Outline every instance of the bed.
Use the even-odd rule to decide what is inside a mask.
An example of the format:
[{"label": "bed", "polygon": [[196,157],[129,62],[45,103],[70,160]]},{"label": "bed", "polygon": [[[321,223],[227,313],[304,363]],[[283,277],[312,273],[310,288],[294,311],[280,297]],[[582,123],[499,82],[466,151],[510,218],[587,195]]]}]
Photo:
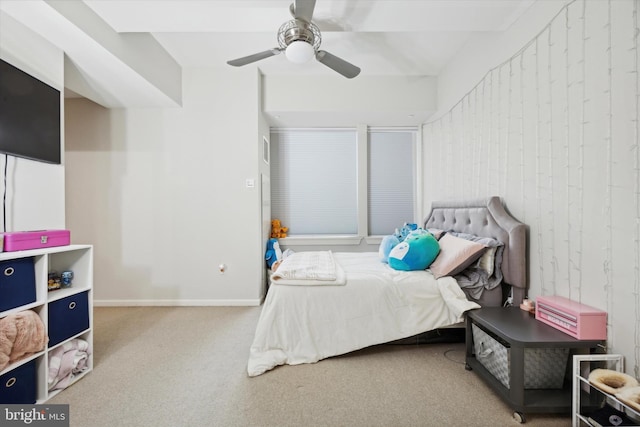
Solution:
[{"label": "bed", "polygon": [[483,306],[499,306],[505,303],[519,304],[525,296],[527,287],[526,226],[510,215],[505,209],[499,197],[460,202],[434,202],[422,226],[426,229],[471,240],[492,239],[499,242],[495,257],[496,269],[491,286],[480,290],[471,285],[470,289],[462,288],[460,283],[466,283],[476,264],[454,274],[437,277],[430,269],[417,271],[398,271],[381,262],[379,252],[342,252],[330,253],[330,260],[340,271],[339,280],[334,284],[322,285],[317,281],[310,285],[304,283],[280,284],[273,281],[268,291],[251,345],[247,370],[249,376],[258,376],[280,365],[314,363],[326,358],[347,353],[370,346],[402,339],[464,322],[464,312]]}]

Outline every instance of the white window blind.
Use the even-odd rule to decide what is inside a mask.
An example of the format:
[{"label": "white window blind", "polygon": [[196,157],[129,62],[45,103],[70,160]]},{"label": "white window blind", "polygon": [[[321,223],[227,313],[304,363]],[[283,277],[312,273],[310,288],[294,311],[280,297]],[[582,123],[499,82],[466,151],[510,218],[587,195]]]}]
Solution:
[{"label": "white window blind", "polygon": [[283,225],[289,228],[289,235],[327,235],[358,234],[357,215],[357,132],[353,129],[272,129],[271,134],[271,203],[272,218],[280,219]]},{"label": "white window blind", "polygon": [[368,144],[368,235],[387,235],[392,233],[405,222],[412,222],[414,218],[414,201],[416,177],[414,156],[416,132],[411,130],[385,131],[370,130]]}]

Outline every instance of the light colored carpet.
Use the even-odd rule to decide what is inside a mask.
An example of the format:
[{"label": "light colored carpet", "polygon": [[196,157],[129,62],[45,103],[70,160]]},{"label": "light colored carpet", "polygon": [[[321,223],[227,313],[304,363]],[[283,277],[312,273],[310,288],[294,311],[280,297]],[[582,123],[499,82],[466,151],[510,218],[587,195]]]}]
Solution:
[{"label": "light colored carpet", "polygon": [[[250,378],[246,375],[247,356],[261,307],[129,307],[125,308],[94,308],[94,371],[48,402],[69,403],[72,427],[155,426],[159,427],[200,426],[460,426],[517,426],[510,408],[472,372],[464,370],[464,345],[459,343],[377,346],[312,364],[278,367],[258,377]],[[528,413],[525,426],[570,426],[571,418]]]}]

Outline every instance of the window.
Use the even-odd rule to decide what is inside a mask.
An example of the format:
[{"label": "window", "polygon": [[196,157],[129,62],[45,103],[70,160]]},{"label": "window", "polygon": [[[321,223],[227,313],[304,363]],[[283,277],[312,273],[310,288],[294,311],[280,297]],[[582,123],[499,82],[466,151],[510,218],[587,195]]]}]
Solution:
[{"label": "window", "polygon": [[415,132],[407,131],[400,131],[370,130],[368,140],[368,235],[388,235],[405,222],[412,222],[415,216],[414,199],[416,182],[415,163]]},{"label": "window", "polygon": [[416,129],[381,129],[361,127],[357,129],[271,129],[271,189],[272,217],[280,219],[284,226],[289,228],[289,236],[361,236],[388,235],[405,222],[412,222],[416,216]]},{"label": "window", "polygon": [[356,129],[320,130],[303,130],[287,129],[280,131],[272,131],[271,136],[272,151],[271,156],[272,217],[280,219],[283,225],[289,228],[289,235],[330,235],[347,234],[356,235],[358,231],[356,137]]}]

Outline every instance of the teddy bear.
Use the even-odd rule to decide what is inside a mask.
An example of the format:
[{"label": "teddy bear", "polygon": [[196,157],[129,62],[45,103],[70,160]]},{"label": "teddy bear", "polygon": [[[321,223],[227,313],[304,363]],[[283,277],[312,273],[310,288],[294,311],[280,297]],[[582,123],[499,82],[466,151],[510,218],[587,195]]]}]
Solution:
[{"label": "teddy bear", "polygon": [[271,233],[270,237],[273,238],[285,238],[287,237],[288,227],[282,227],[281,222],[280,220],[276,219],[275,219],[271,221],[272,228],[271,226]]}]

